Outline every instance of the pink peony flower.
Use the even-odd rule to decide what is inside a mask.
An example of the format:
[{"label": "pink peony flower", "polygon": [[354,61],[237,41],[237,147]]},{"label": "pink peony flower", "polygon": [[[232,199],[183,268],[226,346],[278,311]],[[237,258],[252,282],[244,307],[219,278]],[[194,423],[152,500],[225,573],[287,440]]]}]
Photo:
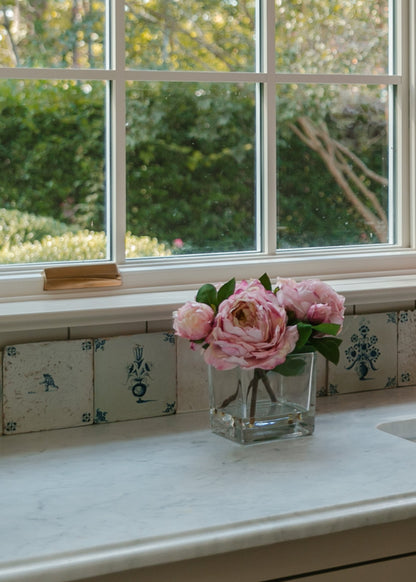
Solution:
[{"label": "pink peony flower", "polygon": [[344,306],[345,298],[337,293],[327,284],[321,281],[311,279],[302,281],[297,283],[291,279],[279,279],[277,282],[279,289],[276,296],[280,305],[284,307],[289,312],[293,312],[298,320],[314,324],[325,323],[332,323],[342,325],[344,317]]},{"label": "pink peony flower", "polygon": [[220,304],[211,334],[205,339],[209,345],[204,354],[205,362],[220,370],[225,370],[239,366],[246,369],[261,368],[266,370],[271,369],[285,361],[286,357],[295,347],[298,337],[298,332],[296,326],[287,326],[287,315],[284,309],[279,304],[275,296],[271,291],[267,291],[257,279],[249,282],[244,281],[237,286],[234,294]]},{"label": "pink peony flower", "polygon": [[205,338],[211,332],[214,318],[214,311],[209,305],[194,301],[189,301],[177,310],[173,315],[174,316],[173,327],[177,335],[184,338],[195,341]]}]

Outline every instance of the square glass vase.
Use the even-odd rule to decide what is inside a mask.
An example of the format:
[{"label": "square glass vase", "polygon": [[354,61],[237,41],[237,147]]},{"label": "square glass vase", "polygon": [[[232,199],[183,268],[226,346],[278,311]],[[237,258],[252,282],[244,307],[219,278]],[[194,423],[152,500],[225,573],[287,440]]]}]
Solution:
[{"label": "square glass vase", "polygon": [[275,439],[287,439],[310,435],[314,432],[316,400],[316,355],[312,352],[300,354],[291,354],[286,358],[290,360],[297,358],[295,364],[299,371],[296,375],[284,376],[276,372],[257,369],[246,370],[238,367],[227,371],[220,371],[211,366],[208,367],[210,408],[210,423],[212,432],[242,444]]}]

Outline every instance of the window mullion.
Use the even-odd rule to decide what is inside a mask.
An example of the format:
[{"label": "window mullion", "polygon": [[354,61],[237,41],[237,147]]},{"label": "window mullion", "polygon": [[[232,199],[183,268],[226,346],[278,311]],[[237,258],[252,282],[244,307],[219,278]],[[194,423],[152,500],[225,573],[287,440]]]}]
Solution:
[{"label": "window mullion", "polygon": [[111,256],[118,264],[125,263],[126,204],[126,184],[125,135],[126,112],[125,97],[125,40],[124,3],[117,0],[109,0],[110,22],[109,32],[110,60],[109,67],[116,72],[113,80],[108,83],[107,119],[109,119],[108,127],[110,127],[107,156],[107,167],[110,175],[107,181],[110,189],[108,198],[107,227],[107,232],[110,232]]},{"label": "window mullion", "polygon": [[262,28],[261,41],[261,60],[262,72],[266,72],[266,81],[262,86],[262,91],[260,91],[261,107],[262,148],[263,154],[262,171],[262,206],[263,210],[262,217],[262,247],[266,255],[276,255],[277,207],[276,196],[277,192],[276,167],[276,100],[275,77],[275,64],[276,60],[275,49],[275,0],[268,0],[260,5],[263,9],[260,13],[260,24]]},{"label": "window mullion", "polygon": [[406,8],[409,12],[405,15],[408,19],[409,25],[406,49],[407,60],[402,63],[405,80],[403,90],[406,88],[407,104],[407,108],[404,114],[404,126],[408,132],[408,141],[409,147],[403,148],[407,152],[406,163],[406,168],[403,168],[403,173],[408,179],[406,185],[408,189],[403,191],[403,205],[407,204],[408,215],[410,218],[410,223],[409,227],[410,231],[409,242],[412,249],[416,249],[416,170],[414,162],[416,151],[416,139],[415,116],[416,98],[415,94],[416,82],[416,58],[415,54],[416,46],[416,7],[413,1],[409,0]]}]

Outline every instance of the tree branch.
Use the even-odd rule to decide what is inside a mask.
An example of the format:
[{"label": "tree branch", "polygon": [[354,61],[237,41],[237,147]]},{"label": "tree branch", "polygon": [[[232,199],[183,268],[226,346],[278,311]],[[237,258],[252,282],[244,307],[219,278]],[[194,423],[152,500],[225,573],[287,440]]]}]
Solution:
[{"label": "tree branch", "polygon": [[[297,121],[298,125],[290,124],[290,128],[305,144],[319,155],[335,180],[342,190],[346,198],[364,219],[381,242],[386,242],[388,230],[387,216],[375,193],[370,190],[346,160],[345,156],[349,158],[365,176],[383,185],[387,185],[387,180],[372,171],[354,154],[344,145],[331,138],[325,123],[318,127],[313,124],[311,120],[305,117],[300,117]],[[350,184],[355,186],[362,195],[372,204],[373,210],[363,203]]]}]

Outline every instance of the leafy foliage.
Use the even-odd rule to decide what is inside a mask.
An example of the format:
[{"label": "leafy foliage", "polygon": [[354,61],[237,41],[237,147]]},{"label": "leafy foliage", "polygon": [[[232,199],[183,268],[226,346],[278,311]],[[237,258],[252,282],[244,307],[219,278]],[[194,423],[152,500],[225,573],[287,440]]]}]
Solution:
[{"label": "leafy foliage", "polygon": [[[184,244],[174,252],[186,253],[253,250],[256,243],[255,164],[255,87],[244,83],[128,83],[127,90],[127,228],[134,236],[156,238],[168,247],[177,238]],[[0,80],[0,207],[49,217],[75,230],[103,232],[105,199],[104,144],[105,85],[100,82]],[[383,86],[279,85],[276,96],[278,121],[278,248],[372,243],[377,241],[368,223],[350,203],[318,155],[299,140],[290,127],[304,114],[316,123],[325,122],[330,136],[345,143],[373,172],[387,176],[386,104]],[[131,69],[150,69],[224,71],[254,71],[255,0],[188,0],[181,2],[127,0],[126,7],[126,59]],[[366,2],[323,0],[287,0],[276,4],[277,18],[276,55],[278,72],[375,73],[385,72],[387,60],[386,0],[370,0]],[[96,68],[104,65],[104,1],[22,0],[0,8],[0,66]],[[386,187],[380,186],[375,194],[384,208],[388,207]],[[45,231],[24,234],[28,241],[42,240]],[[51,221],[49,236],[59,235]]]},{"label": "leafy foliage", "polygon": [[[7,209],[16,209],[54,218],[67,224],[103,230],[104,184],[104,132],[103,109],[104,88],[100,85],[92,84],[91,90],[76,83],[51,83],[44,81],[2,81],[0,85],[0,169],[2,177],[0,184],[0,206]],[[94,204],[93,217],[88,213]],[[89,216],[89,224],[85,223]]]},{"label": "leafy foliage", "polygon": [[231,279],[220,287],[218,291],[214,285],[208,283],[201,286],[197,293],[196,297],[196,301],[202,303],[206,304],[211,306],[216,312],[220,303],[225,300],[233,294],[235,289],[236,283],[235,277]]},{"label": "leafy foliage", "polygon": [[[2,209],[0,213],[0,263],[27,263],[77,260],[81,261],[106,258],[106,238],[104,233],[85,230],[79,231],[70,230],[66,225],[52,219],[21,212],[15,210],[9,211]],[[128,232],[126,239],[126,258],[135,258],[139,256],[166,256],[172,253],[170,249],[153,238],[147,237],[137,237]]]},{"label": "leafy foliage", "polygon": [[35,240],[40,240],[48,235],[57,237],[68,231],[68,226],[51,218],[36,215],[16,210],[7,210],[3,208],[0,211],[0,247],[11,247],[21,245],[27,242],[32,242]]}]

